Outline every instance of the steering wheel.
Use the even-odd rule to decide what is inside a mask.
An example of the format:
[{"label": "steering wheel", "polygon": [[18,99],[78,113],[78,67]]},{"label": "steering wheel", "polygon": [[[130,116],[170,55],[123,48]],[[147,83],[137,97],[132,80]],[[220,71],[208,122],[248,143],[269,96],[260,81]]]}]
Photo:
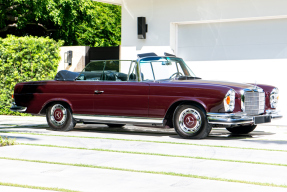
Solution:
[{"label": "steering wheel", "polygon": [[181,76],[185,76],[180,72],[175,72],[177,73],[173,73],[169,78],[170,79],[174,79],[176,77]]}]

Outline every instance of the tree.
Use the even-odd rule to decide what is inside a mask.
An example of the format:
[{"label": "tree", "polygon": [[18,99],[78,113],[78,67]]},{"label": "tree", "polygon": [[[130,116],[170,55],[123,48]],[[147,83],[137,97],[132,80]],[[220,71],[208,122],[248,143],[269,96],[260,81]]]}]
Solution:
[{"label": "tree", "polygon": [[119,6],[106,4],[97,2],[93,2],[96,8],[89,10],[90,20],[84,20],[83,23],[77,26],[76,35],[77,35],[79,44],[86,45],[90,45],[95,47],[104,46],[111,46],[111,45],[115,46],[120,45],[121,41],[121,7]]},{"label": "tree", "polygon": [[121,9],[119,6],[106,4],[89,0],[14,0],[0,0],[0,37],[6,37],[8,33],[18,36],[25,36],[29,35],[38,36],[48,36],[56,40],[64,40],[66,45],[108,46],[116,46],[120,44],[120,31]]}]

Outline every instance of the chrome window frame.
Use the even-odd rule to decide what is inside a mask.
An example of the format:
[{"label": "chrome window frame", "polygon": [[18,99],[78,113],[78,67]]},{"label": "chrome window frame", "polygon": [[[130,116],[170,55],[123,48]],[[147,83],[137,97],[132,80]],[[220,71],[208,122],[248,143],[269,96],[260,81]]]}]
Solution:
[{"label": "chrome window frame", "polygon": [[[183,62],[182,63],[188,72],[192,77],[196,77],[196,76],[186,63],[185,63],[183,59],[178,57],[174,57],[160,56],[150,56],[152,57],[148,57],[138,58],[137,62],[139,70],[139,74],[141,74],[141,70],[140,62],[143,60],[147,59],[151,59],[150,61],[158,61],[156,60],[152,60],[153,57],[154,58],[172,58],[174,62],[175,61],[178,60],[178,62],[181,61],[179,62]],[[153,82],[157,82],[163,80],[161,79],[154,79]],[[143,81],[141,78],[141,75],[138,77],[142,80],[140,81]],[[153,72],[153,76],[155,76],[154,71]],[[178,67],[177,64],[176,62],[176,67]]]}]

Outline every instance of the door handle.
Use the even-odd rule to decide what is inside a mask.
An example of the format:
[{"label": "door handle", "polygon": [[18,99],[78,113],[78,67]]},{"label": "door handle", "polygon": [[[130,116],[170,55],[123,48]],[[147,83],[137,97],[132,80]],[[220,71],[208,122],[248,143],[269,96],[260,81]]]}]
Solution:
[{"label": "door handle", "polygon": [[97,94],[101,94],[105,92],[103,91],[95,90],[96,91],[93,93]]}]

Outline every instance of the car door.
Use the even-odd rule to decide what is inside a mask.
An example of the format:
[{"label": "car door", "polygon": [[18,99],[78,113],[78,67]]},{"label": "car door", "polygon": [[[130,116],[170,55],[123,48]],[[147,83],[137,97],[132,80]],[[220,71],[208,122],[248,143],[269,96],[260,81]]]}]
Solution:
[{"label": "car door", "polygon": [[97,89],[98,93],[95,94],[94,101],[94,110],[95,114],[100,115],[125,116],[136,117],[147,117],[148,113],[149,84],[140,82],[113,82],[103,81],[97,83]]},{"label": "car door", "polygon": [[96,87],[94,98],[94,113],[97,115],[120,116],[135,117],[147,117],[148,115],[149,84],[139,81],[137,73],[137,63],[129,61],[128,62],[120,61],[117,66],[114,62],[107,62],[105,68],[103,72],[103,76],[102,80],[97,82]]},{"label": "car door", "polygon": [[[74,114],[84,114],[93,115],[95,114],[94,110],[95,94],[95,90],[97,90],[97,85],[99,81],[101,81],[102,76],[104,67],[105,65],[105,61],[95,61],[97,62],[92,62],[87,65],[77,78],[76,80],[70,83],[69,92],[66,97],[67,97],[72,104]],[[63,89],[67,89],[67,86],[63,87],[61,88]]]}]

